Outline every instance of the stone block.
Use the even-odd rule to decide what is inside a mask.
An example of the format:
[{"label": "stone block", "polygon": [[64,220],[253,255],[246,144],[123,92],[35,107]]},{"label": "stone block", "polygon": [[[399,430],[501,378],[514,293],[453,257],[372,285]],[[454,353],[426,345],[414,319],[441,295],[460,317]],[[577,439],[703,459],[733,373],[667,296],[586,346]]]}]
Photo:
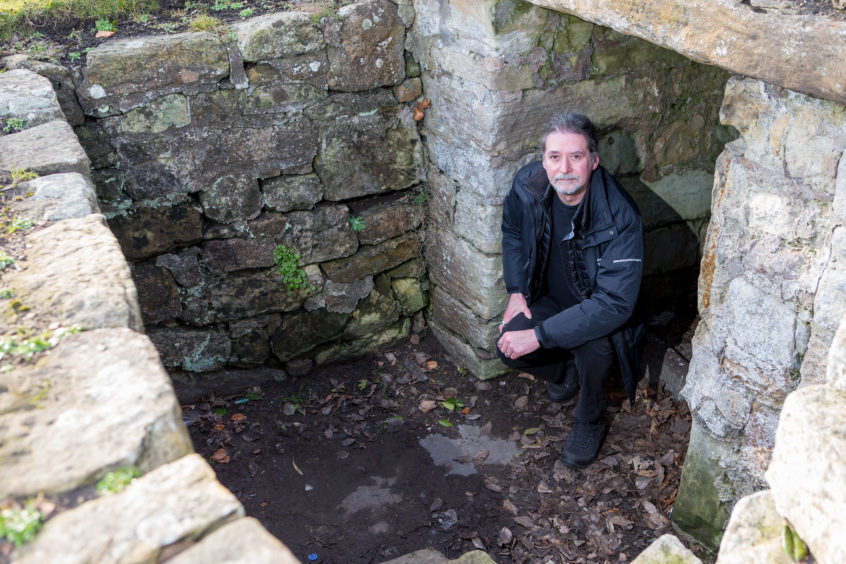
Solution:
[{"label": "stone block", "polygon": [[191,247],[176,254],[165,254],[161,255],[156,258],[156,266],[167,268],[170,272],[178,284],[187,288],[195,287],[202,282],[198,258],[202,251],[197,247]]},{"label": "stone block", "polygon": [[95,561],[105,564],[115,564],[132,560],[143,561],[154,561],[165,547],[196,539],[206,532],[244,515],[244,509],[235,497],[216,480],[214,471],[199,455],[191,454],[134,480],[123,492],[91,501],[51,519],[34,541],[16,554],[16,562],[29,563],[57,561],[72,555],[75,562]]},{"label": "stone block", "polygon": [[290,564],[299,564],[300,562],[289,549],[266,530],[257,519],[246,517],[223,526],[201,539],[187,550],[170,560],[170,564],[193,564],[197,562],[227,562],[233,564],[263,563]]},{"label": "stone block", "polygon": [[90,162],[71,127],[65,120],[53,121],[30,128],[15,134],[0,137],[0,170],[26,170],[44,176],[51,174],[76,172],[86,177],[90,177]]},{"label": "stone block", "polygon": [[315,364],[319,366],[324,364],[362,356],[369,353],[378,348],[388,346],[408,337],[410,332],[411,322],[410,318],[403,318],[392,325],[379,331],[371,333],[357,340],[345,342],[334,342],[320,347],[314,355]]},{"label": "stone block", "polygon": [[[349,221],[349,209],[343,205],[318,207],[313,211],[293,212],[287,215],[287,226],[282,237],[283,242],[301,254],[301,264],[309,264],[347,257],[356,252],[358,243]],[[341,282],[351,282],[352,280],[335,280]]]},{"label": "stone block", "polygon": [[[666,176],[654,182],[646,182],[654,197],[671,209],[677,219],[688,220],[706,218],[710,217],[711,196],[714,180],[714,173],[697,169]],[[651,211],[655,207],[654,203],[640,209],[647,223],[655,223],[650,221],[649,216],[661,215]],[[642,201],[638,200],[639,206]]]},{"label": "stone block", "polygon": [[339,283],[327,280],[325,284],[323,293],[326,309],[331,312],[336,313],[352,313],[356,308],[360,300],[368,296],[373,290],[374,286],[372,277],[368,277],[349,283]]},{"label": "stone block", "polygon": [[163,132],[172,127],[178,129],[191,124],[191,116],[187,97],[177,93],[167,95],[152,101],[142,107],[130,111],[118,118],[116,129],[118,134],[155,134]]},{"label": "stone block", "polygon": [[59,173],[40,177],[18,185],[9,195],[29,195],[15,204],[15,209],[18,216],[31,218],[36,221],[56,221],[64,219],[83,217],[100,211],[97,202],[97,195],[91,180],[78,173]]},{"label": "stone block", "polygon": [[66,120],[51,83],[48,79],[28,70],[8,70],[0,75],[0,118],[22,121],[20,129],[26,129],[56,120]]},{"label": "stone block", "polygon": [[223,240],[208,240],[203,245],[203,260],[211,273],[216,274],[252,268],[268,268],[274,265],[274,253],[275,243],[268,239],[248,239],[232,238]]},{"label": "stone block", "polygon": [[776,511],[773,495],[769,489],[741,498],[735,506],[721,542],[717,562],[719,564],[790,564],[794,561],[789,558],[782,545],[782,533],[785,521]]},{"label": "stone block", "polygon": [[154,325],[161,322],[176,319],[181,311],[181,306],[178,289],[173,277],[167,269],[147,262],[131,265],[133,279],[136,288],[143,321],[146,326]]},{"label": "stone block", "polygon": [[396,301],[392,297],[389,288],[376,288],[364,299],[359,302],[357,308],[353,311],[348,324],[344,329],[343,338],[349,340],[353,340],[367,337],[384,329],[398,320],[401,312]]},{"label": "stone block", "polygon": [[495,561],[486,553],[480,550],[476,550],[468,552],[455,559],[449,559],[433,548],[426,548],[414,552],[385,562],[384,564],[495,564]]},{"label": "stone block", "polygon": [[0,59],[0,66],[5,66],[7,70],[22,69],[28,69],[50,80],[65,118],[71,125],[76,126],[83,124],[84,116],[76,96],[74,78],[68,69],[58,64],[31,58],[27,55],[21,54],[15,54]]},{"label": "stone block", "polygon": [[431,230],[426,250],[431,280],[444,291],[467,306],[476,315],[484,320],[489,320],[504,312],[507,297],[502,276],[501,254],[489,255],[482,253],[465,240],[446,230]]},{"label": "stone block", "polygon": [[378,202],[373,206],[362,210],[360,217],[364,220],[365,227],[358,234],[360,243],[372,245],[403,234],[418,229],[422,223],[424,215],[424,207],[414,204],[408,197],[403,199],[383,204]]},{"label": "stone block", "polygon": [[290,311],[298,308],[306,294],[287,294],[281,276],[277,271],[269,271],[254,271],[232,272],[225,276],[212,276],[205,279],[199,286],[188,291],[183,290],[181,296],[183,308],[180,319],[193,325],[200,326],[252,317],[272,312]]},{"label": "stone block", "polygon": [[295,210],[311,210],[323,197],[323,187],[318,177],[312,173],[307,175],[280,176],[261,181],[261,189],[265,206],[274,211],[283,212]]},{"label": "stone block", "polygon": [[315,165],[316,172],[325,186],[324,197],[329,200],[338,201],[386,191],[407,188],[423,180],[425,172],[422,143],[409,108],[380,110],[371,114],[357,115],[325,123],[320,129],[320,136],[318,160]]},{"label": "stone block", "polygon": [[712,551],[718,548],[730,511],[731,502],[727,501],[720,489],[725,486],[725,470],[714,460],[727,460],[731,452],[731,444],[726,441],[721,441],[713,436],[699,423],[694,419],[677,498],[673,508],[672,521]]},{"label": "stone block", "polygon": [[428,305],[428,298],[423,284],[417,278],[396,278],[391,281],[392,289],[400,305],[403,315],[410,316]]},{"label": "stone block", "polygon": [[793,307],[783,303],[778,297],[765,294],[742,278],[731,281],[725,305],[727,317],[723,322],[732,329],[729,342],[740,350],[768,364],[778,367],[793,368],[795,361],[795,351],[794,332],[796,320],[796,314]]},{"label": "stone block", "polygon": [[180,245],[190,244],[202,240],[202,214],[191,205],[186,203],[160,207],[139,206],[130,214],[115,217],[109,221],[109,226],[115,234],[125,255],[131,259],[140,259],[156,255],[170,250]]},{"label": "stone block", "polygon": [[632,561],[632,564],[702,564],[702,562],[695,554],[685,547],[677,537],[671,534],[664,534],[653,542],[641,553]]},{"label": "stone block", "polygon": [[341,336],[344,326],[349,318],[349,314],[335,313],[323,309],[310,312],[299,312],[286,316],[281,324],[271,337],[271,348],[275,356],[284,362],[309,351],[321,344],[333,341]]},{"label": "stone block", "polygon": [[328,278],[333,281],[349,283],[389,270],[417,256],[420,249],[420,243],[418,237],[414,234],[389,240],[374,246],[367,246],[360,248],[356,254],[350,257],[327,262],[321,265]]},{"label": "stone block", "polygon": [[231,344],[227,335],[211,329],[197,329],[173,327],[149,330],[148,336],[157,348],[163,365],[170,370],[174,368],[192,372],[206,372],[218,370],[224,367],[231,353]]},{"label": "stone block", "polygon": [[444,326],[440,324],[438,319],[429,319],[429,327],[437,340],[452,357],[456,359],[458,365],[468,370],[479,379],[484,380],[495,378],[512,371],[496,358],[489,358],[489,353],[484,356],[480,355],[478,350],[471,346],[462,338]]},{"label": "stone block", "polygon": [[237,44],[245,63],[271,59],[278,59],[311,53],[325,49],[322,31],[312,23],[310,13],[297,11],[279,13],[253,18],[232,27],[237,39]]},{"label": "stone block", "polygon": [[473,191],[459,189],[456,194],[453,221],[453,230],[460,237],[472,242],[473,246],[483,253],[490,254],[500,254],[502,250],[501,242],[502,238],[501,224],[502,218],[502,206],[498,198],[481,196]]},{"label": "stone block", "polygon": [[262,208],[262,199],[257,179],[250,175],[235,173],[230,173],[222,176],[213,182],[207,189],[200,192],[200,200],[205,215],[217,221],[224,223],[229,223],[240,220],[249,220],[258,217]]},{"label": "stone block", "polygon": [[100,214],[60,221],[27,236],[27,269],[4,272],[4,284],[16,289],[19,294],[26,297],[27,304],[41,311],[49,312],[52,320],[64,327],[79,326],[87,329],[125,327],[143,331],[143,327],[134,284],[128,267],[118,245]]},{"label": "stone block", "polygon": [[397,6],[389,0],[371,0],[342,7],[338,12],[339,20],[327,21],[324,25],[324,35],[328,44],[329,70],[327,80],[330,89],[341,91],[360,91],[399,84],[405,77],[405,61],[404,57],[405,27],[397,12]]},{"label": "stone block", "polygon": [[[168,375],[159,363],[157,351],[145,336],[126,328],[87,331],[66,337],[36,364],[1,375],[3,387],[17,392],[3,395],[0,422],[4,429],[4,442],[0,448],[0,496],[25,498],[42,493],[49,495],[93,484],[107,472],[121,466],[135,465],[147,472],[193,451]],[[57,544],[45,539],[56,539],[45,529],[29,547],[37,555],[42,550],[69,550],[65,541]],[[79,542],[90,543],[90,530],[103,530],[105,538],[114,538],[114,525],[90,528],[90,521],[81,521],[87,532]],[[54,560],[46,557],[27,561],[44,562]],[[58,526],[55,530],[69,532],[69,528]],[[75,550],[64,554],[81,554]]]},{"label": "stone block", "polygon": [[810,385],[799,389],[789,395],[782,409],[772,459],[766,474],[767,481],[771,487],[778,513],[785,517],[808,546],[815,559],[820,562],[846,562],[846,540],[842,534],[846,512],[846,412],[842,409],[846,401],[846,392],[821,385]]},{"label": "stone block", "polygon": [[466,306],[452,297],[437,286],[432,293],[432,315],[448,328],[468,341],[473,347],[495,354],[495,343],[499,335],[499,317],[486,321],[479,318]]},{"label": "stone block", "polygon": [[[229,74],[229,59],[223,43],[215,34],[208,32],[189,32],[171,35],[149,36],[106,42],[88,53],[85,77],[77,92],[85,114],[103,117],[126,111],[144,104],[162,95],[177,92],[192,94],[218,82]],[[150,69],[150,60],[160,61],[152,75]]]}]

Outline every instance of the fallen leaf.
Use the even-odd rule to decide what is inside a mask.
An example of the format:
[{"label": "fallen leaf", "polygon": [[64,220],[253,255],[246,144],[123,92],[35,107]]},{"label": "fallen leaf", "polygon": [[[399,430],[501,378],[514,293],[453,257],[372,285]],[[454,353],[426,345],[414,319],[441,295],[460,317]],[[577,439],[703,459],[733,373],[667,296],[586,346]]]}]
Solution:
[{"label": "fallen leaf", "polygon": [[453,426],[452,423],[445,419],[439,419],[438,422],[441,425],[447,427],[451,427]]},{"label": "fallen leaf", "polygon": [[295,471],[301,476],[305,475],[303,473],[298,467],[293,459],[292,460],[292,464]]},{"label": "fallen leaf", "polygon": [[417,122],[418,121],[422,120],[425,116],[424,112],[417,107],[415,107],[414,110],[414,118]]},{"label": "fallen leaf", "polygon": [[254,477],[258,471],[258,465],[253,461],[249,461],[248,466],[248,472],[250,476],[250,477]]},{"label": "fallen leaf", "polygon": [[437,407],[437,402],[434,400],[424,399],[418,404],[418,408],[422,413],[427,413],[431,411]]},{"label": "fallen leaf", "polygon": [[236,413],[231,416],[231,421],[242,421],[246,419],[246,415],[242,413]]},{"label": "fallen leaf", "polygon": [[475,455],[474,459],[475,461],[480,462],[486,460],[489,455],[489,451],[487,450],[481,450]]},{"label": "fallen leaf", "polygon": [[518,515],[519,511],[517,507],[511,500],[506,498],[503,502],[503,507],[506,511],[514,516]]},{"label": "fallen leaf", "polygon": [[484,484],[486,488],[490,490],[498,493],[502,491],[502,487],[490,480],[486,480]]},{"label": "fallen leaf", "polygon": [[417,107],[421,109],[426,109],[430,107],[431,105],[431,100],[429,99],[425,99],[417,103]]},{"label": "fallen leaf", "polygon": [[523,434],[528,436],[529,435],[533,435],[538,433],[541,429],[542,428],[536,427],[532,427],[534,428],[529,428],[525,430],[524,430]]},{"label": "fallen leaf", "polygon": [[543,482],[538,483],[537,491],[540,493],[553,493],[553,489]]},{"label": "fallen leaf", "polygon": [[98,31],[95,35],[96,38],[110,38],[114,36],[116,32],[112,31]]},{"label": "fallen leaf", "polygon": [[515,406],[519,408],[525,407],[528,403],[529,399],[527,395],[523,395],[525,396],[520,396],[514,403]]},{"label": "fallen leaf", "polygon": [[438,368],[438,364],[435,360],[430,360],[426,362],[425,366],[427,370],[434,370]]},{"label": "fallen leaf", "polygon": [[229,462],[230,458],[227,453],[226,449],[221,448],[221,449],[216,450],[213,454],[211,458],[216,462],[225,463]]},{"label": "fallen leaf", "polygon": [[222,423],[216,423],[213,427],[214,430],[217,431],[222,431],[224,428],[224,424]]},{"label": "fallen leaf", "polygon": [[470,413],[471,409],[468,405],[461,410],[462,413],[466,415]]},{"label": "fallen leaf", "polygon": [[524,527],[529,528],[529,529],[533,528],[534,524],[533,520],[527,516],[519,516],[512,519],[516,522]]},{"label": "fallen leaf", "polygon": [[471,541],[474,547],[480,550],[485,551],[487,550],[487,548],[482,540],[477,537],[473,537]]}]

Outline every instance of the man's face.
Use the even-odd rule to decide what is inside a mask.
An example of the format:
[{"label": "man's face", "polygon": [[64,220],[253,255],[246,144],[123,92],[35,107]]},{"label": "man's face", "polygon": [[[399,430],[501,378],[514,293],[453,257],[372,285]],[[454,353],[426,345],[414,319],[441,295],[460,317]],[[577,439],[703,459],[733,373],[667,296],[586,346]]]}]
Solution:
[{"label": "man's face", "polygon": [[586,139],[582,134],[553,132],[547,137],[545,152],[543,158],[543,167],[546,172],[550,183],[564,203],[570,205],[578,204],[583,198],[588,188],[591,172],[596,169],[599,163],[598,156],[591,157]]}]

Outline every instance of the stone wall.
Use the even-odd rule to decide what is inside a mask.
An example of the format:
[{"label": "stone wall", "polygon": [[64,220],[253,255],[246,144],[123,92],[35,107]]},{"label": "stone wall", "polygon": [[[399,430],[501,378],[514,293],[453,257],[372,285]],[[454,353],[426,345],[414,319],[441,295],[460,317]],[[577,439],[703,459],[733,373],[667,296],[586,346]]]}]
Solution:
[{"label": "stone wall", "polygon": [[718,125],[717,113],[728,74],[718,69],[697,64],[672,52],[579,19],[519,2],[414,0],[416,20],[409,37],[409,49],[420,62],[424,89],[433,106],[424,123],[431,164],[428,179],[432,197],[427,259],[433,288],[430,325],[440,341],[476,375],[488,379],[506,370],[494,355],[496,332],[506,297],[502,280],[500,228],[503,199],[519,166],[539,157],[537,144],[549,118],[569,105],[587,113],[600,128],[600,162],[624,183],[638,202],[647,224],[644,295],[658,313],[678,299],[693,303],[699,252],[708,220],[714,164],[723,143],[734,137],[730,129]]},{"label": "stone wall", "polygon": [[736,78],[728,83],[721,118],[741,130],[741,138],[727,146],[718,163],[713,199],[713,214],[701,272],[699,305],[702,318],[694,338],[693,357],[684,394],[695,416],[691,442],[698,447],[689,454],[674,518],[680,526],[716,543],[733,500],[765,486],[764,474],[770,461],[779,413],[786,397],[795,387],[825,381],[826,357],[846,302],[841,264],[844,260],[842,199],[846,188],[846,108],[749,79]]},{"label": "stone wall", "polygon": [[[169,378],[150,339],[145,337],[135,287],[120,247],[97,206],[95,189],[89,174],[89,160],[64,116],[48,79],[24,69],[0,73],[0,115],[23,119],[23,131],[0,137],[0,177],[7,184],[11,170],[36,172],[38,178],[4,185],[4,230],[19,219],[33,222],[14,235],[23,240],[0,271],[3,292],[2,345],[0,383],[0,499],[23,504],[32,499],[51,518],[34,540],[2,558],[17,562],[151,562],[181,553],[171,561],[192,562],[233,557],[266,562],[294,563],[299,561],[254,519],[245,517],[240,501],[217,482],[213,469],[194,452]],[[145,474],[118,494],[97,496],[93,486],[109,472],[132,465]],[[36,339],[42,351],[10,346],[12,339],[23,345]],[[61,504],[62,512],[50,515]]]},{"label": "stone wall", "polygon": [[[422,182],[426,171],[425,153],[411,105],[423,92],[412,60],[406,60],[404,45],[409,13],[387,0],[367,0],[340,9],[337,17],[314,21],[310,12],[287,12],[256,18],[232,26],[228,36],[199,32],[108,42],[89,53],[77,93],[88,120],[76,130],[92,161],[93,176],[103,210],[131,265],[147,332],[176,381],[181,397],[193,397],[235,378],[283,378],[285,374],[304,375],[314,366],[366,351],[422,328],[427,286],[419,239],[425,213]],[[275,252],[281,245],[296,252],[307,279],[304,289],[290,289],[275,265]]]}]

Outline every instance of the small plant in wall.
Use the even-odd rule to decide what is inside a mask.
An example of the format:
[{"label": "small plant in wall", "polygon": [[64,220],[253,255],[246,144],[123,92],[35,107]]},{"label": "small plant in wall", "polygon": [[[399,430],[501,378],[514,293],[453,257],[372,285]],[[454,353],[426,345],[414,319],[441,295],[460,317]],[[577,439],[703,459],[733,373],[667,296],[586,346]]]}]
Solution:
[{"label": "small plant in wall", "polygon": [[0,511],[0,539],[6,539],[19,547],[33,538],[41,528],[45,517],[43,513],[36,507],[34,502],[30,502],[23,506],[13,505],[7,507],[3,507]]},{"label": "small plant in wall", "polygon": [[278,246],[274,250],[274,257],[275,269],[279,272],[282,277],[283,286],[287,294],[291,294],[302,290],[313,289],[304,270],[300,266],[301,255],[286,245],[283,244]]},{"label": "small plant in wall", "polygon": [[360,232],[366,228],[366,220],[361,216],[349,216],[349,222],[354,232]]}]

